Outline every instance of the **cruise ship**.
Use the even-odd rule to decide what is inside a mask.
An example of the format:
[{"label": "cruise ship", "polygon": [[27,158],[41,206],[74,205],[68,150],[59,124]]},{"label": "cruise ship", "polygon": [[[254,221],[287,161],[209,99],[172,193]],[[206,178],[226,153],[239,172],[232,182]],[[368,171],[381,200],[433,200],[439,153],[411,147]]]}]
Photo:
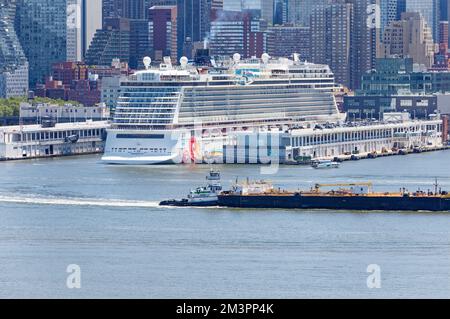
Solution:
[{"label": "cruise ship", "polygon": [[[108,132],[103,162],[111,164],[153,164],[205,162],[235,163],[240,161],[237,149],[242,149],[243,162],[262,162],[261,158],[280,153],[279,146],[283,133],[306,123],[338,122],[344,120],[338,110],[333,92],[336,88],[333,73],[327,65],[320,65],[302,61],[296,53],[292,59],[282,58],[273,59],[265,53],[260,58],[242,59],[238,53],[229,59],[213,62],[211,67],[200,67],[189,64],[187,58],[181,57],[179,66],[173,65],[169,58],[164,58],[164,62],[157,67],[151,67],[151,58],[144,58],[144,68],[121,82],[121,91],[112,125]],[[226,157],[227,147],[235,150],[234,155]],[[262,156],[261,149],[265,152]]]}]

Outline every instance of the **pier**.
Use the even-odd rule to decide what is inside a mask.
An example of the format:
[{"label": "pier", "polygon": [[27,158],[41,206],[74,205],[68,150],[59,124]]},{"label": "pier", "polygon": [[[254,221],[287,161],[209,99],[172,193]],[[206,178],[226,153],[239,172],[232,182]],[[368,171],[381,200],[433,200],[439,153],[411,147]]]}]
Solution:
[{"label": "pier", "polygon": [[330,160],[341,161],[399,155],[406,155],[410,153],[418,153],[448,149],[445,128],[446,119],[414,120],[410,119],[396,122],[356,123],[348,123],[342,126],[313,128],[300,130],[292,130],[290,137],[290,144],[287,148],[287,161],[294,163],[306,158],[313,160]]},{"label": "pier", "polygon": [[106,130],[110,124],[106,121],[88,121],[84,122],[66,123],[42,125],[25,125],[0,127],[0,161],[11,160],[43,158],[77,155],[103,153],[106,137]]}]

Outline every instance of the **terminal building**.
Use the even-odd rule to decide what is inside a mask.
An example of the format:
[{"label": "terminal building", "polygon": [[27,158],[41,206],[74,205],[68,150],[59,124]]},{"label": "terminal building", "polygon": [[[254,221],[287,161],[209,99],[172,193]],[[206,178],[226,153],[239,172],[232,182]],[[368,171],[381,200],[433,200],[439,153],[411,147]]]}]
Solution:
[{"label": "terminal building", "polygon": [[290,141],[286,149],[286,160],[297,161],[302,158],[319,159],[349,158],[353,156],[360,157],[394,155],[401,151],[405,152],[418,152],[445,148],[448,140],[447,132],[443,133],[448,127],[448,118],[436,118],[429,120],[412,120],[407,113],[385,114],[384,120],[380,122],[362,122],[358,124],[349,124],[325,128],[314,128],[294,130],[289,135]]},{"label": "terminal building", "polygon": [[84,122],[88,120],[97,121],[107,121],[110,117],[109,110],[105,104],[100,104],[95,106],[87,107],[80,105],[75,105],[67,103],[62,106],[54,104],[44,103],[20,103],[20,118],[23,123],[41,124],[43,120],[51,119],[53,121],[57,123],[80,122]]},{"label": "terminal building", "polygon": [[103,153],[106,136],[106,130],[109,126],[109,122],[101,121],[98,122],[88,121],[87,122],[69,123],[62,123],[54,125],[25,125],[0,127],[0,160],[12,160],[50,157],[99,153]]}]

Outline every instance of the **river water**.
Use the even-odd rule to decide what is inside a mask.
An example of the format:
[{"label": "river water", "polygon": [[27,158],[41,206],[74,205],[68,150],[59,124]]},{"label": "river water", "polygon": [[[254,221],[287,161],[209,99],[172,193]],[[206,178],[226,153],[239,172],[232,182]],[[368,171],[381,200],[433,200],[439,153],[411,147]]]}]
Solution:
[{"label": "river water", "polygon": [[[192,188],[203,184],[210,167],[204,165],[182,166],[110,166],[99,163],[100,156],[89,156],[45,160],[6,162],[0,163],[0,297],[5,298],[236,298],[375,298],[450,297],[450,213],[402,212],[338,212],[326,210],[307,211],[226,209],[222,208],[158,208],[159,200],[183,197]],[[261,175],[261,166],[219,166],[226,188],[238,177],[270,180],[277,186],[290,189],[307,188],[318,182],[325,183],[372,181],[378,190],[431,189],[436,176],[444,189],[450,190],[450,151],[445,151],[343,163],[340,169],[316,170],[308,167],[282,166],[274,175]],[[67,266],[79,265],[81,289],[69,289],[66,283],[68,275]],[[368,265],[377,265],[380,288],[368,289]]]}]

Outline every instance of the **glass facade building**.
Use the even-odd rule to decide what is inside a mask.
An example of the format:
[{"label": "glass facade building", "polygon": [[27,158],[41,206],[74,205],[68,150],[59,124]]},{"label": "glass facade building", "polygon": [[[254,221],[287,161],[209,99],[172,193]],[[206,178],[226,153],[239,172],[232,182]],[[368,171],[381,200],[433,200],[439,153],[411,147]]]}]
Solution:
[{"label": "glass facade building", "polygon": [[68,5],[73,2],[70,0],[17,0],[17,9],[15,26],[19,39],[29,63],[30,72],[29,77],[30,87],[34,87],[36,83],[43,83],[45,77],[51,74],[51,67],[54,62],[66,61],[68,56],[68,43],[72,40],[68,35],[68,18],[67,11]]},{"label": "glass facade building", "polygon": [[366,73],[362,78],[362,83],[361,90],[357,91],[357,95],[381,95],[386,96],[402,94],[429,94],[441,92],[442,93],[450,92],[450,72],[417,71],[413,70],[413,62],[411,58],[401,59],[388,58],[384,59],[378,59],[376,70]]},{"label": "glass facade building", "polygon": [[4,0],[0,5],[0,98],[7,98],[17,96],[26,96],[28,91],[28,63],[16,34],[14,26],[14,22],[16,11],[16,0]]},{"label": "glass facade building", "polygon": [[439,0],[406,0],[406,12],[420,12],[425,19],[428,25],[432,30],[433,38],[436,42],[439,37],[439,32],[440,10],[440,5]]},{"label": "glass facade building", "polygon": [[177,36],[178,58],[184,55],[192,59],[192,53],[190,49],[195,42],[201,42],[205,40],[209,34],[211,14],[211,0],[177,0]]}]

